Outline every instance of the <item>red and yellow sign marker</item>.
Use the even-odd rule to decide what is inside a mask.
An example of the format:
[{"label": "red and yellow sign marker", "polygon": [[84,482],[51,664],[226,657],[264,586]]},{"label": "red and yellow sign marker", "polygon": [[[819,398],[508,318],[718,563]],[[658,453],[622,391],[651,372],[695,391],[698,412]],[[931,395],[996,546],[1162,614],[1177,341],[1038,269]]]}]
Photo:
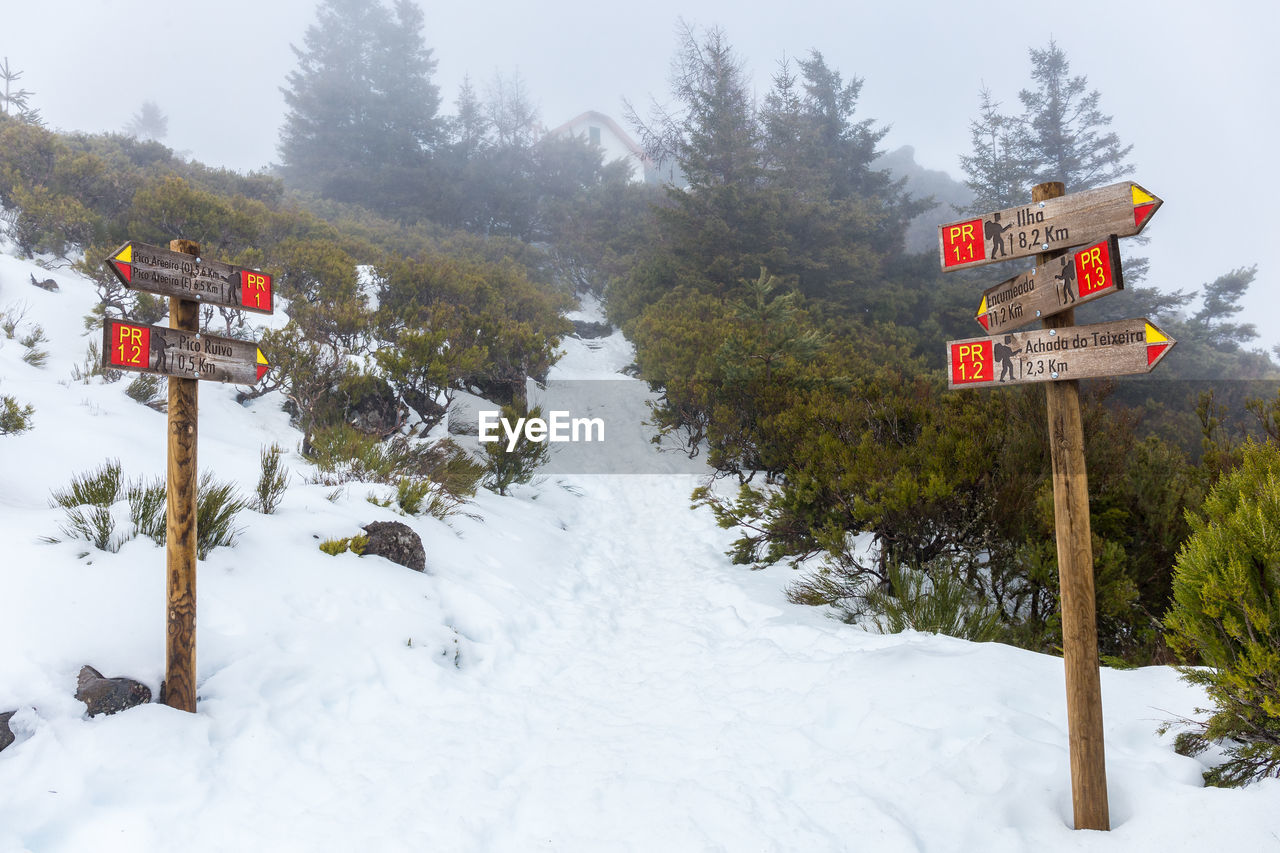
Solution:
[{"label": "red and yellow sign marker", "polygon": [[1145,326],[1146,354],[1148,366],[1153,366],[1175,342],[1148,321]]},{"label": "red and yellow sign marker", "polygon": [[117,249],[106,261],[106,265],[126,287],[156,294],[268,314],[273,313],[273,281],[270,274],[132,241]]},{"label": "red and yellow sign marker", "polygon": [[1131,184],[1132,201],[1134,208],[1134,225],[1139,231],[1144,226],[1146,221],[1161,204],[1161,200],[1150,194],[1137,184]]}]

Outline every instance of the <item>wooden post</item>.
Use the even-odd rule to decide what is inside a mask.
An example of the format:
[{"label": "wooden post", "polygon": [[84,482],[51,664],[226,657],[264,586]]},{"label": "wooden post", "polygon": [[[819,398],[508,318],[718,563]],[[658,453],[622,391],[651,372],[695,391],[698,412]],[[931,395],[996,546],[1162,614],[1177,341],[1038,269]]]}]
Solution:
[{"label": "wooden post", "polygon": [[[196,711],[196,580],[197,416],[198,380],[170,376],[168,392],[167,511],[166,515],[167,605],[166,671],[161,700],[171,707],[191,712]],[[198,302],[170,297],[170,328],[194,332],[199,332]],[[189,240],[172,240],[169,247],[172,251],[199,256],[199,245]]]},{"label": "wooden post", "polygon": [[[1052,464],[1056,536],[1059,574],[1074,823],[1076,829],[1110,830],[1106,783],[1103,726],[1087,478],[1078,380],[1065,380],[1046,383],[1049,444]],[[1048,182],[1032,188],[1032,204],[1064,195],[1065,188],[1061,182]],[[1047,330],[1074,326],[1074,309],[1044,319]],[[1042,264],[1064,254],[1064,250],[1037,255],[1037,263]]]}]

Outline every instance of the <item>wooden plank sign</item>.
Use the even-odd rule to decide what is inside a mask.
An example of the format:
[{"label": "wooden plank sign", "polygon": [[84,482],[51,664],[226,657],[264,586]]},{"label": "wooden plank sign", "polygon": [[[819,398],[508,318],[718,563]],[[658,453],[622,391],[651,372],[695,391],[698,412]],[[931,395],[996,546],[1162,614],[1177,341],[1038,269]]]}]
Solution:
[{"label": "wooden plank sign", "polygon": [[198,333],[165,327],[142,325],[108,318],[104,326],[103,363],[105,367],[184,378],[236,383],[250,385],[261,379],[269,369],[267,361],[255,342]]},{"label": "wooden plank sign", "polygon": [[1062,196],[939,226],[939,240],[942,268],[947,271],[993,263],[1088,244],[1113,234],[1119,237],[1132,236],[1142,231],[1163,201],[1132,181],[1117,184]]},{"label": "wooden plank sign", "polygon": [[151,293],[267,314],[273,313],[273,276],[258,270],[248,269],[130,240],[104,261],[125,287]]},{"label": "wooden plank sign", "polygon": [[1132,319],[1089,325],[1008,333],[1000,336],[974,338],[948,342],[948,375],[950,388],[977,388],[1038,382],[1149,373],[1176,343],[1147,319]]},{"label": "wooden plank sign", "polygon": [[1071,255],[1065,255],[1005,281],[985,291],[975,319],[992,335],[1020,327],[1035,320],[1058,313],[1123,289],[1123,280],[1117,238],[1113,235]]}]

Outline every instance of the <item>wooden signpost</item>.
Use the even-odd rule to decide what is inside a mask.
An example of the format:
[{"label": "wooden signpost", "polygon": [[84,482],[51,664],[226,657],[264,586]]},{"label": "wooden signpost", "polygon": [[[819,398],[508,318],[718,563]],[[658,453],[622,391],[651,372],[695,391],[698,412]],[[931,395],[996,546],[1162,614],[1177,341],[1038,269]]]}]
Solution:
[{"label": "wooden signpost", "polygon": [[[1089,503],[1078,378],[1150,372],[1175,343],[1147,319],[1075,327],[1074,304],[1081,301],[1078,288],[1073,301],[1045,285],[1074,273],[1077,289],[1084,274],[1093,273],[1089,286],[1093,299],[1116,292],[1122,287],[1115,238],[1141,232],[1162,201],[1135,183],[1128,182],[1065,196],[1062,183],[1052,182],[1033,187],[1031,205],[939,226],[942,269],[951,271],[1035,254],[1038,268],[1031,274],[1015,277],[987,291],[977,319],[990,330],[1006,334],[948,342],[949,378],[952,389],[1045,381],[1049,444],[1052,469],[1074,819],[1075,829],[1110,830],[1107,795]],[[1044,329],[1011,334],[1007,331],[1041,317]],[[1103,240],[1068,258],[1066,249]],[[1105,245],[1107,258],[1092,253]]]},{"label": "wooden signpost", "polygon": [[221,305],[259,313],[271,314],[273,310],[273,278],[260,270],[244,268],[138,242],[131,241],[118,248],[106,261],[107,266],[126,287],[185,300]]},{"label": "wooden signpost", "polygon": [[1163,201],[1134,182],[1124,182],[1066,196],[1037,199],[1030,204],[940,226],[939,235],[942,269],[952,270],[982,265],[1084,245],[1112,235],[1119,237],[1135,235],[1142,231]]},{"label": "wooden signpost", "polygon": [[169,376],[166,517],[167,606],[166,625],[166,670],[159,700],[172,707],[191,712],[196,711],[196,585],[198,382],[204,380],[252,384],[264,376],[269,367],[256,343],[199,333],[199,303],[203,302],[271,314],[273,307],[272,278],[268,274],[199,258],[199,245],[191,241],[174,239],[167,250],[135,242],[126,243],[103,262],[127,287],[170,297],[170,326],[166,328],[109,319],[104,324],[103,363],[106,367]]},{"label": "wooden signpost", "polygon": [[269,365],[255,342],[160,327],[135,324],[109,318],[104,325],[104,367],[193,379],[252,384],[261,379],[269,369]]},{"label": "wooden signpost", "polygon": [[984,292],[976,317],[977,322],[993,334],[1020,327],[1030,322],[1100,298],[1124,287],[1116,236],[1113,235],[1073,254],[1063,256],[1005,281]]},{"label": "wooden signpost", "polygon": [[1039,329],[948,342],[948,372],[950,388],[981,387],[1147,373],[1155,368],[1175,342],[1147,319],[1135,319],[1057,329]]}]

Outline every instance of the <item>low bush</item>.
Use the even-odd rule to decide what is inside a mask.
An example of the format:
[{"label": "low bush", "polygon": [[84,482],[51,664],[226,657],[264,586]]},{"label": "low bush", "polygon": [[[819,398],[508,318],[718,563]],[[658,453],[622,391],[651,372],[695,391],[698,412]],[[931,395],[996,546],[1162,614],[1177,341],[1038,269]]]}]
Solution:
[{"label": "low bush", "polygon": [[[164,479],[160,477],[126,483],[118,460],[111,460],[92,472],[74,477],[67,488],[52,491],[51,505],[65,509],[65,518],[59,529],[65,538],[86,540],[99,550],[116,552],[127,542],[142,534],[162,546],[167,538],[167,491]],[[240,531],[234,523],[238,513],[248,505],[232,484],[217,482],[209,471],[200,476],[197,492],[197,558],[203,561],[214,547],[233,545]],[[128,504],[129,528],[120,529],[112,507],[122,502]]]},{"label": "low bush", "polygon": [[260,474],[251,503],[252,508],[264,514],[274,513],[287,489],[291,471],[282,462],[283,448],[274,444],[260,450]]},{"label": "low bush", "polygon": [[21,404],[13,397],[9,395],[0,395],[0,435],[16,435],[30,430],[33,426],[34,407],[29,404]]},{"label": "low bush", "polygon": [[[485,444],[485,474],[484,485],[502,495],[506,495],[511,485],[527,483],[534,477],[538,468],[546,463],[550,454],[549,444],[545,441],[539,442],[528,441],[522,434],[517,440],[513,449],[509,450],[505,436],[500,436],[498,440]],[[516,423],[521,416],[513,406],[502,406],[500,417],[510,423]],[[535,407],[525,416],[531,419],[542,417],[541,407]]]},{"label": "low bush", "polygon": [[1192,533],[1177,556],[1173,584],[1173,604],[1165,619],[1169,646],[1186,661],[1204,666],[1181,668],[1183,679],[1203,687],[1216,706],[1206,721],[1178,721],[1192,729],[1178,734],[1175,747],[1184,754],[1195,755],[1217,743],[1228,759],[1204,774],[1207,784],[1233,788],[1264,777],[1280,776],[1280,447],[1269,444],[1246,444],[1240,464],[1213,486],[1199,513],[1188,513]]}]

